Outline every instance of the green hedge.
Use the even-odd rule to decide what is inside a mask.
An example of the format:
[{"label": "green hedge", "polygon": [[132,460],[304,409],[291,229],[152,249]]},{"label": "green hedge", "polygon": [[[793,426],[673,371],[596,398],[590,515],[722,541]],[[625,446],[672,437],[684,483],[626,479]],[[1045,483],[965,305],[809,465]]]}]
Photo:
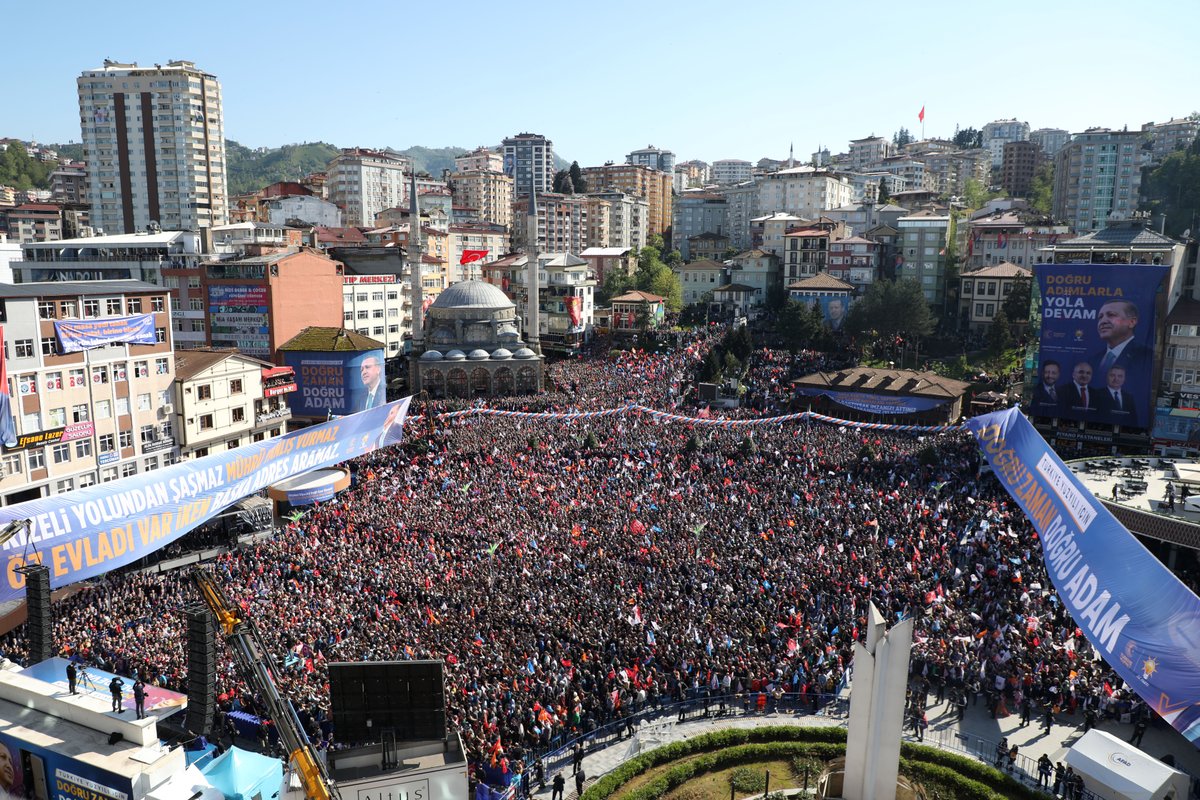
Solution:
[{"label": "green hedge", "polygon": [[[790,760],[809,759],[826,762],[844,755],[847,730],[836,727],[769,726],[749,729],[731,728],[668,744],[625,762],[584,792],[584,800],[605,800],[615,794],[633,778],[661,765],[682,760],[626,796],[630,800],[656,800],[697,776],[745,764],[781,758]],[[930,747],[903,743],[900,772],[922,784],[932,800],[1043,800],[1045,796],[994,769],[975,760]]]}]

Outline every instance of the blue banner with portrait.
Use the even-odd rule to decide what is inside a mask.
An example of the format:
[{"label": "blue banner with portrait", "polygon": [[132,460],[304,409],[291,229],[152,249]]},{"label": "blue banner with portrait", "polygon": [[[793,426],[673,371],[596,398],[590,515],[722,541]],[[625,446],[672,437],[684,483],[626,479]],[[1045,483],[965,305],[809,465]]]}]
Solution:
[{"label": "blue banner with portrait", "polygon": [[50,568],[52,587],[56,588],[99,575],[132,562],[168,544],[211,519],[238,500],[288,478],[319,468],[327,467],[399,442],[410,398],[405,398],[370,410],[292,432],[276,438],[126,478],[0,508],[0,528],[14,520],[28,519],[31,526],[0,546],[4,570],[0,583],[0,603],[23,598],[24,577],[16,571],[28,561],[42,563]]},{"label": "blue banner with portrait", "polygon": [[154,318],[152,314],[137,314],[128,316],[55,320],[54,325],[61,353],[72,353],[113,344],[135,344],[156,345]]},{"label": "blue banner with portrait", "polygon": [[811,305],[820,307],[825,324],[834,332],[842,332],[852,300],[852,298],[848,292],[843,294],[832,294],[806,297],[804,301]]},{"label": "blue banner with portrait", "polygon": [[1048,574],[1062,602],[1098,653],[1154,710],[1194,743],[1200,736],[1200,599],[1124,528],[1051,449],[1020,411],[1014,408],[969,419],[965,425],[976,438],[1002,485],[1021,507],[1038,533]]},{"label": "blue banner with portrait", "polygon": [[1169,270],[1163,265],[1098,264],[1044,264],[1034,267],[1041,292],[1042,324],[1039,354],[1039,378],[1032,397],[1031,414],[1148,429],[1153,424],[1154,386],[1155,300],[1160,285]]},{"label": "blue banner with portrait", "polygon": [[834,402],[851,409],[868,413],[888,415],[899,414],[911,414],[935,409],[949,402],[948,398],[928,398],[908,396],[893,396],[874,394],[863,392],[852,392],[832,390],[820,387],[796,387],[797,394],[801,396],[823,396]]},{"label": "blue banner with portrait", "polygon": [[293,415],[301,417],[321,417],[350,414],[376,407],[386,402],[384,350],[352,351],[285,351],[281,352],[283,364],[293,367],[297,389],[286,397]]}]

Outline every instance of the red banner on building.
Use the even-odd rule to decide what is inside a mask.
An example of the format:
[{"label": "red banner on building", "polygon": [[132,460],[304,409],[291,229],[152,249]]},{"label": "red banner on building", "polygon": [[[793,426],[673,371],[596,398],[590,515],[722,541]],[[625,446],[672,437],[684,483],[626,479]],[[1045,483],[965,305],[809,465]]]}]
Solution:
[{"label": "red banner on building", "polygon": [[565,296],[564,302],[569,318],[572,327],[579,327],[582,323],[582,312],[583,298],[576,296]]}]

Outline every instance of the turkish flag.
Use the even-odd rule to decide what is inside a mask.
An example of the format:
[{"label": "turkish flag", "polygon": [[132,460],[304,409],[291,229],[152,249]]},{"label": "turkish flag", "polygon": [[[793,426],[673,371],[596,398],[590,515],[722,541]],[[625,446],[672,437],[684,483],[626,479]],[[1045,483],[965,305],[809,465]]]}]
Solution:
[{"label": "turkish flag", "polygon": [[488,255],[489,251],[487,250],[463,250],[459,265],[464,265],[483,260]]},{"label": "turkish flag", "polygon": [[925,108],[923,105],[918,115],[919,121],[922,122],[924,121],[925,113]]}]

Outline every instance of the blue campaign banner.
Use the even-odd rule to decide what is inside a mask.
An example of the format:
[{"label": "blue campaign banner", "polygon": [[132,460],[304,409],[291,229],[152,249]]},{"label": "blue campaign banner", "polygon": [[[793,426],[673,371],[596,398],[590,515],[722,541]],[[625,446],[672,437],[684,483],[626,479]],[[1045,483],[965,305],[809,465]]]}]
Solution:
[{"label": "blue campaign banner", "polygon": [[881,414],[911,414],[934,409],[947,403],[949,399],[937,399],[914,397],[896,397],[858,392],[849,392],[810,387],[797,387],[797,394],[804,396],[823,396],[845,407],[868,413]]},{"label": "blue campaign banner", "polygon": [[1134,538],[1056,455],[1020,411],[1014,408],[969,419],[965,425],[976,438],[1002,485],[1018,503],[1038,533],[1048,574],[1061,600],[1091,644],[1120,677],[1160,715],[1195,744],[1200,737],[1200,599]]},{"label": "blue campaign banner", "polygon": [[1161,265],[1099,264],[1043,264],[1035,266],[1042,302],[1042,323],[1039,356],[1039,377],[1030,408],[1031,414],[1143,428],[1153,425],[1154,389],[1155,300],[1160,284],[1170,269]]},{"label": "blue campaign banner", "polygon": [[152,345],[156,344],[154,318],[152,314],[138,314],[127,316],[79,319],[55,320],[54,325],[61,352],[72,353],[116,343]]},{"label": "blue campaign banner", "polygon": [[834,332],[842,331],[852,300],[849,294],[825,295],[805,298],[809,305],[820,307],[825,324]]},{"label": "blue campaign banner", "polygon": [[381,405],[386,401],[384,350],[362,351],[281,351],[284,365],[293,367],[297,389],[286,397],[294,416],[313,418],[351,414]]},{"label": "blue campaign banner", "polygon": [[289,477],[336,464],[399,442],[410,398],[228,451],[115,481],[0,508],[0,527],[14,520],[30,519],[30,528],[1,545],[5,570],[0,582],[0,603],[23,598],[24,577],[16,571],[28,560],[49,566],[53,588],[101,575],[167,545],[241,499]]}]

